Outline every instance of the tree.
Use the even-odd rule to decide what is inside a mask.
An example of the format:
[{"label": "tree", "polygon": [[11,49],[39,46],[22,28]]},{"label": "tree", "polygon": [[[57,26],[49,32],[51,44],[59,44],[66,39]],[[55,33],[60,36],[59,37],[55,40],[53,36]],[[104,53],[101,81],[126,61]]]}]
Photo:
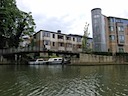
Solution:
[{"label": "tree", "polygon": [[88,29],[89,25],[86,21],[84,28],[84,34],[82,40],[82,50],[83,52],[87,52],[88,50],[87,42],[89,34]]},{"label": "tree", "polygon": [[1,0],[0,3],[0,48],[18,47],[20,41],[20,37],[27,34],[29,35],[33,34],[35,26],[34,19],[32,17],[31,13],[27,13],[22,11],[18,9],[16,5],[16,1],[14,0]]}]

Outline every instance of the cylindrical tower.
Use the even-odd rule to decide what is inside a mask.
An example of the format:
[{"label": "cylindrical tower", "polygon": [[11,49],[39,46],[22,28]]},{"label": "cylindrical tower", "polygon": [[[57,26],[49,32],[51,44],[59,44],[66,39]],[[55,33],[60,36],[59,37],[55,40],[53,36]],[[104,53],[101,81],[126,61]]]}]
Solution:
[{"label": "cylindrical tower", "polygon": [[104,17],[101,12],[101,9],[100,8],[96,8],[91,10],[92,20],[92,24],[93,38],[93,43],[94,41],[93,45],[94,51],[99,52],[107,52],[108,51],[106,46],[107,46],[106,42],[106,38],[105,34],[106,36],[105,31],[105,22]]}]

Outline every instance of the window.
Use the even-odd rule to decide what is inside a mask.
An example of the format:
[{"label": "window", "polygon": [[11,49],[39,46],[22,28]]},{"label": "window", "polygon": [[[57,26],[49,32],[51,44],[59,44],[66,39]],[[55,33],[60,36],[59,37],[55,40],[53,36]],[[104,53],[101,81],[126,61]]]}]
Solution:
[{"label": "window", "polygon": [[60,61],[63,59],[58,59]]},{"label": "window", "polygon": [[114,18],[110,18],[110,22],[114,22]]},{"label": "window", "polygon": [[44,40],[44,45],[50,45],[50,41],[48,40]]},{"label": "window", "polygon": [[99,18],[101,16],[99,15],[94,15],[94,18]]},{"label": "window", "polygon": [[53,38],[55,38],[55,34],[53,34]]},{"label": "window", "polygon": [[43,35],[45,37],[50,37],[50,33],[48,32],[44,32]]},{"label": "window", "polygon": [[116,22],[121,22],[121,20],[120,19],[116,19]]},{"label": "window", "polygon": [[71,43],[67,43],[67,47],[72,47],[72,44]]},{"label": "window", "polygon": [[109,38],[111,40],[115,40],[115,35],[110,35]]},{"label": "window", "polygon": [[123,32],[124,31],[124,27],[122,26],[118,26],[118,30],[119,32]]},{"label": "window", "polygon": [[58,39],[63,39],[65,37],[62,35],[58,35]]},{"label": "window", "polygon": [[81,38],[79,36],[77,39],[77,42],[81,42]]},{"label": "window", "polygon": [[73,41],[75,41],[75,38],[73,36]]},{"label": "window", "polygon": [[66,39],[68,40],[72,40],[70,39],[72,38],[67,36]]},{"label": "window", "polygon": [[55,42],[54,41],[52,45],[55,46]]},{"label": "window", "polygon": [[64,47],[64,43],[59,43],[60,48],[61,47]]},{"label": "window", "polygon": [[125,38],[124,35],[119,35],[119,41],[120,43],[124,43],[125,42]]},{"label": "window", "polygon": [[82,46],[78,44],[77,47],[77,48],[81,48]]},{"label": "window", "polygon": [[124,48],[122,47],[120,47],[118,48],[119,52],[124,52]]},{"label": "window", "polygon": [[114,30],[114,26],[110,26],[110,31],[113,32]]},{"label": "window", "polygon": [[57,61],[57,59],[54,59],[54,61]]}]

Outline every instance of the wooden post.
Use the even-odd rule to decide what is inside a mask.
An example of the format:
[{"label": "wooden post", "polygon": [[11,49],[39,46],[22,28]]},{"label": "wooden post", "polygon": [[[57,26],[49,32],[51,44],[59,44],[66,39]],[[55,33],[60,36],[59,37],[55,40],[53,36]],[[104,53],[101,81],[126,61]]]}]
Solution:
[{"label": "wooden post", "polygon": [[17,64],[17,54],[15,54],[15,64]]}]

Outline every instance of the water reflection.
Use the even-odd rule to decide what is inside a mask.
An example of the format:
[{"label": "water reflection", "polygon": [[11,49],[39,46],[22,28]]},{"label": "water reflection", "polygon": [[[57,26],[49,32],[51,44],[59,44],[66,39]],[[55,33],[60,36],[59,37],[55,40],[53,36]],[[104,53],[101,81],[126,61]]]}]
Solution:
[{"label": "water reflection", "polygon": [[33,65],[27,66],[10,66],[4,65],[6,66],[0,66],[0,96],[124,96],[128,95],[128,80],[127,82],[128,76],[128,67],[127,65],[115,66],[114,65],[110,66],[61,66],[57,65],[53,66]]}]

